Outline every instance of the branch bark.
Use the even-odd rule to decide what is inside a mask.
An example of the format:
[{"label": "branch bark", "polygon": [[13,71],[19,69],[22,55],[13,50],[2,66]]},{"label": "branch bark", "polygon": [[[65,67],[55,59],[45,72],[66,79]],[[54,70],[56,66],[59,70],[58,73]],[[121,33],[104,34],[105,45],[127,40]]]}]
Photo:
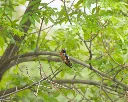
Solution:
[{"label": "branch bark", "polygon": [[[5,51],[0,60],[0,65],[1,63],[0,68],[0,81],[2,78],[3,73],[7,70],[7,68],[10,64],[12,62],[9,62],[5,65],[3,65],[6,61],[7,60],[12,57],[18,52],[19,48],[19,46],[15,43],[9,45],[8,46]],[[27,33],[27,31],[28,31],[31,24],[30,20],[28,19],[25,23],[21,25],[22,28],[25,33]],[[24,14],[24,15],[30,12],[34,12],[35,9],[31,9],[35,6],[31,5],[32,2],[35,2],[31,0],[29,3],[27,8]],[[22,36],[21,38],[16,35],[13,37],[16,42],[21,43],[24,39],[26,35]],[[41,0],[38,0],[38,3],[37,4],[41,2]],[[37,8],[38,10],[38,7]]]},{"label": "branch bark", "polygon": [[[23,91],[24,90],[32,87],[33,86],[37,85],[38,83],[43,81],[47,79],[48,78],[43,78],[45,79],[42,79],[30,85],[26,85],[21,87],[17,87],[16,89],[16,87],[9,89],[8,89],[4,91],[0,91],[0,95],[1,97],[0,98],[3,98],[15,93],[20,92],[18,91]],[[70,80],[65,79],[61,80],[55,80],[51,81],[59,84],[83,84],[92,85],[100,87],[100,82],[88,80],[77,80],[79,79],[75,80]],[[114,91],[117,92],[117,90],[113,90],[112,88],[116,87],[113,85],[110,87],[105,83],[104,82],[102,87],[104,87],[110,90],[110,91]],[[121,94],[123,95],[122,92]],[[4,92],[4,96],[3,94]]]},{"label": "branch bark", "polygon": [[[100,76],[110,79],[108,80],[112,80],[112,81],[117,83],[117,84],[122,86],[124,89],[124,90],[128,90],[128,85],[125,84],[112,77],[111,77],[103,72],[99,71],[99,70],[92,66],[92,68],[90,69],[90,65],[89,65],[82,61],[77,59],[70,56],[71,61],[72,61],[85,67],[91,70],[93,70],[96,74],[97,72]],[[15,56],[7,60],[10,62],[13,61],[17,61],[18,57],[19,59],[22,58],[22,59],[25,58],[35,56],[35,57],[41,55],[46,55],[55,56],[59,56],[59,53],[55,52],[48,52],[45,51],[41,52],[32,52],[20,55]],[[20,63],[22,63],[22,61],[25,62],[23,61],[25,60],[20,60]],[[7,70],[11,67],[7,67],[7,69],[5,70]],[[32,59],[28,59],[28,61],[30,60]],[[5,64],[5,66],[7,62],[8,63],[7,61]],[[57,59],[58,61],[60,60],[58,59]],[[3,72],[2,75],[4,74]],[[14,63],[13,65],[15,65]]]}]

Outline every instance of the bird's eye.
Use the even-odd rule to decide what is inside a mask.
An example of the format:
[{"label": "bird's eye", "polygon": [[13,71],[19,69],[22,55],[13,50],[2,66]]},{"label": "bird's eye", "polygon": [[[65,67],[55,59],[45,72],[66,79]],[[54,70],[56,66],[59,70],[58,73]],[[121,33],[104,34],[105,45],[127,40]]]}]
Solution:
[{"label": "bird's eye", "polygon": [[65,53],[62,54],[65,56]]},{"label": "bird's eye", "polygon": [[64,49],[61,50],[63,51],[61,52],[66,53],[66,50]]}]

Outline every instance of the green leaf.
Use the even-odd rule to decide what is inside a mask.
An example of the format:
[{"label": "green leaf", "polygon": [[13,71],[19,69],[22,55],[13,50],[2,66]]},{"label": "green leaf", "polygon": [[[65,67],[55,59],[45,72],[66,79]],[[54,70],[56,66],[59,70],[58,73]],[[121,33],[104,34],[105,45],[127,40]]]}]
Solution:
[{"label": "green leaf", "polygon": [[48,18],[44,18],[45,25],[46,24],[48,23]]},{"label": "green leaf", "polygon": [[48,16],[48,19],[53,23],[54,23],[54,19],[53,21],[52,17]]},{"label": "green leaf", "polygon": [[35,26],[35,21],[33,17],[31,16],[29,16],[29,19],[31,23]]},{"label": "green leaf", "polygon": [[56,98],[52,97],[50,97],[49,100],[49,102],[59,102]]},{"label": "green leaf", "polygon": [[61,72],[60,76],[62,77],[60,78],[63,78],[65,74],[64,72]]},{"label": "green leaf", "polygon": [[122,36],[119,34],[118,35],[119,37],[123,44],[124,44],[124,40]]},{"label": "green leaf", "polygon": [[36,14],[35,13],[32,15],[32,19],[33,17],[39,24],[40,22],[40,17]]},{"label": "green leaf", "polygon": [[36,45],[35,41],[31,41],[31,49],[34,51],[36,47]]},{"label": "green leaf", "polygon": [[32,1],[29,5],[28,7],[35,5],[41,1],[39,0],[34,0],[36,1]]},{"label": "green leaf", "polygon": [[5,42],[3,38],[0,36],[0,46],[3,48]]},{"label": "green leaf", "polygon": [[88,1],[84,0],[83,1],[83,6],[86,7],[86,2]]},{"label": "green leaf", "polygon": [[26,14],[25,15],[24,14],[20,23],[20,25],[24,24],[28,19],[29,16]]},{"label": "green leaf", "polygon": [[83,0],[79,0],[74,6],[75,8],[79,8],[80,4],[82,4]]},{"label": "green leaf", "polygon": [[4,11],[1,7],[0,10],[0,17],[3,15]]},{"label": "green leaf", "polygon": [[92,6],[90,5],[96,2],[96,0],[83,0],[83,5],[85,6],[86,4],[86,7],[90,8]]},{"label": "green leaf", "polygon": [[52,93],[54,97],[58,97],[60,94],[60,92],[55,92],[57,91],[53,92]]}]

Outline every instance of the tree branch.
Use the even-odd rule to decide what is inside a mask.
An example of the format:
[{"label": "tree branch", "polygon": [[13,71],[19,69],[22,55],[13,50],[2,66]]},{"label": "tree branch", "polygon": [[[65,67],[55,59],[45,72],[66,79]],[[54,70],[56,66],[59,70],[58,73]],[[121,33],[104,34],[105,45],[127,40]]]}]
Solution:
[{"label": "tree branch", "polygon": [[[37,53],[33,52],[32,52],[20,55],[16,56],[14,56],[14,57],[9,59],[8,61],[18,60],[16,59],[19,58],[23,58],[33,56],[45,55],[58,56],[59,56],[59,53],[55,52],[48,52],[45,51],[41,52],[35,52]],[[92,70],[97,73],[103,77],[109,78],[108,79],[113,81],[120,85],[125,89],[128,90],[128,86],[125,84],[117,80],[112,77],[111,77],[103,72],[102,72],[98,70],[92,66],[92,69],[90,70]],[[83,66],[89,69],[90,69],[90,66],[91,65],[89,65],[84,62],[70,56],[70,59],[74,62]],[[9,66],[6,70],[10,68]],[[7,61],[5,64],[8,63]],[[4,74],[3,72],[2,75]],[[21,62],[22,64],[22,61]]]},{"label": "tree branch", "polygon": [[68,20],[72,26],[72,23],[69,17],[66,7],[65,0],[63,0],[64,6],[64,7]]},{"label": "tree branch", "polygon": [[[7,89],[6,91],[0,91],[0,95],[1,97],[0,98],[3,98],[8,96],[9,95],[16,93],[20,91],[22,91],[26,89],[30,88],[35,85],[39,83],[39,82],[43,82],[42,81],[47,79],[49,76],[46,78],[45,78],[33,83],[33,84],[30,85],[26,85],[21,87],[17,87],[17,91],[16,88]],[[51,81],[59,84],[68,84],[66,83],[73,84],[85,84],[89,85],[100,86],[100,82],[93,81],[89,80],[68,80],[65,79],[61,80],[53,80]],[[101,86],[111,90],[112,91],[118,92],[117,91],[112,89],[111,87],[110,89],[106,83],[102,83],[104,84]],[[5,92],[4,96],[3,93],[3,92]],[[112,87],[114,87],[113,85]]]},{"label": "tree branch", "polygon": [[[8,61],[8,58],[12,57],[18,52],[19,48],[19,46],[15,43],[9,45],[8,46],[4,52],[4,53],[1,58],[0,61],[1,66],[0,67],[0,79],[1,81],[2,77],[3,74],[6,70],[10,63],[8,63],[5,65],[3,65],[4,61],[5,63],[7,59]],[[30,20],[28,19],[25,23],[21,25],[22,28],[25,33],[27,33],[27,31],[28,31],[31,24]],[[31,5],[32,2],[35,2],[31,0],[29,3],[27,8],[24,14],[24,15],[30,13],[28,12],[32,12],[36,9],[31,9],[35,6]],[[19,36],[15,35],[14,34],[14,39],[16,42],[21,43],[25,37],[27,35],[25,35],[20,38]],[[37,4],[41,2],[41,0],[38,0]],[[37,8],[38,10],[38,7]]]},{"label": "tree branch", "polygon": [[[26,85],[21,87],[14,87],[14,88],[11,88],[3,91],[0,91],[0,99],[5,98],[5,97],[8,97],[8,96],[24,90],[31,88],[32,86],[38,85],[38,83],[42,82],[43,81],[51,77],[53,74],[49,75],[48,77],[42,78],[39,81],[32,83],[31,85]],[[54,74],[56,74],[54,76],[57,75],[60,71],[58,71],[58,69],[56,71],[54,71]],[[58,72],[57,71],[58,71]],[[4,93],[4,94],[3,94]]]}]

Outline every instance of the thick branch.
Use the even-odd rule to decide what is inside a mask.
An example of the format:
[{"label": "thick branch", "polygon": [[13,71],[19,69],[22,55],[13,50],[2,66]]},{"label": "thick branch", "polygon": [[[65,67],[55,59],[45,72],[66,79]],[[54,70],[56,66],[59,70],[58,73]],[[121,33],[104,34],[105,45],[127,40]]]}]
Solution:
[{"label": "thick branch", "polygon": [[[19,46],[15,43],[9,45],[8,46],[5,51],[0,60],[0,79],[1,81],[2,77],[3,74],[6,70],[10,63],[9,61],[6,65],[4,65],[2,64],[6,62],[6,60],[7,60],[13,56],[18,52],[19,48]],[[28,31],[31,24],[30,20],[28,19],[25,23],[21,25],[24,32],[27,33],[27,31]],[[30,12],[34,12],[35,9],[31,9],[35,6],[31,5],[30,4],[34,1],[31,0],[29,3],[29,4],[24,14],[24,15],[29,13]],[[25,37],[27,35],[25,35],[20,38],[19,36],[15,35],[14,38],[15,41],[19,43],[21,43]],[[41,0],[39,0],[37,4],[41,2]],[[38,10],[38,7],[37,8]]]},{"label": "thick branch", "polygon": [[[55,56],[59,56],[59,53],[55,52],[49,52],[43,51],[45,52],[35,52],[37,53],[33,52],[28,53],[21,55],[15,56],[12,58],[8,60],[11,61],[15,60],[15,61],[19,58],[23,58],[33,56],[39,55],[37,56],[42,55],[46,55]],[[128,86],[117,80],[111,77],[103,72],[102,72],[98,70],[92,66],[92,69],[90,70],[92,70],[97,73],[103,77],[105,77],[115,82],[120,85],[125,89],[128,90]],[[70,59],[74,62],[81,65],[90,69],[90,66],[91,65],[89,65],[84,62],[70,56]],[[8,67],[7,69],[9,69]]]},{"label": "thick branch", "polygon": [[[0,100],[1,98],[4,98],[16,93],[31,88],[32,86],[35,86],[38,85],[38,83],[39,83],[45,80],[46,80],[52,76],[53,79],[57,74],[59,74],[62,70],[59,70],[59,68],[58,69],[56,69],[56,71],[53,72],[52,74],[44,78],[43,76],[39,81],[35,82],[32,83],[31,85],[26,85],[21,87],[14,87],[14,88],[7,89],[3,91],[0,91]],[[53,75],[53,76],[52,75]]]},{"label": "thick branch", "polygon": [[[16,65],[17,64],[25,62],[35,61],[37,58],[38,57],[31,56],[29,57],[19,58],[18,61],[15,60],[11,62],[8,68],[10,68]],[[51,62],[49,61],[57,62],[61,62],[61,59],[59,58],[45,57],[40,57],[39,56],[40,60],[44,61],[48,61]]]},{"label": "thick branch", "polygon": [[[85,84],[89,85],[100,86],[100,82],[93,81],[89,80],[69,80],[63,79],[65,80],[55,80],[51,81],[59,84],[70,84],[68,83],[73,84]],[[26,85],[22,87],[20,87],[8,89],[5,91],[0,91],[0,96],[3,96],[1,97],[0,98],[8,97],[7,96],[11,94],[9,93],[13,94],[16,93],[20,91],[22,91],[26,89],[31,88],[31,87],[36,85],[40,82],[41,82],[47,78],[43,79],[39,80],[41,81],[36,82],[31,85]],[[105,83],[103,83],[103,87],[104,87],[112,91],[116,91],[115,92],[117,91],[112,89],[113,88],[107,87],[109,86]],[[110,86],[114,88],[116,86]],[[3,94],[4,92],[4,96]]]},{"label": "thick branch", "polygon": [[52,80],[55,82],[59,84],[63,84],[67,83],[74,84],[84,84],[95,85],[99,85],[101,84],[95,81],[87,80]]}]

